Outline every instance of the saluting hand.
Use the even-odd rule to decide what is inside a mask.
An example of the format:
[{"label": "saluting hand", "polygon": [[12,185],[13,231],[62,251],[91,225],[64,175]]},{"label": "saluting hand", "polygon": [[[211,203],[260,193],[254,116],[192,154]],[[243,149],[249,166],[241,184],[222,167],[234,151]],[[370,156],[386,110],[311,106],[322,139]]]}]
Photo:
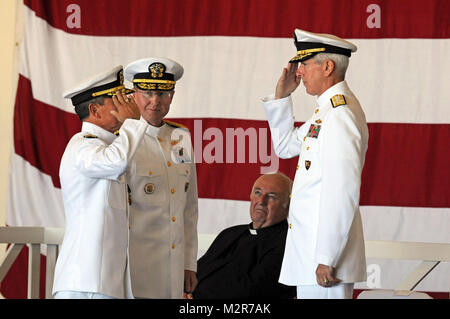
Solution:
[{"label": "saluting hand", "polygon": [[298,63],[288,63],[288,67],[284,68],[283,67],[283,71],[277,83],[275,94],[275,99],[280,99],[289,96],[299,85],[301,81],[301,77],[296,75],[298,67]]},{"label": "saluting hand", "polygon": [[112,100],[118,111],[111,111],[111,114],[116,117],[119,122],[123,123],[127,119],[140,119],[140,113],[134,97],[132,96],[127,97],[125,93],[117,92],[112,98]]}]

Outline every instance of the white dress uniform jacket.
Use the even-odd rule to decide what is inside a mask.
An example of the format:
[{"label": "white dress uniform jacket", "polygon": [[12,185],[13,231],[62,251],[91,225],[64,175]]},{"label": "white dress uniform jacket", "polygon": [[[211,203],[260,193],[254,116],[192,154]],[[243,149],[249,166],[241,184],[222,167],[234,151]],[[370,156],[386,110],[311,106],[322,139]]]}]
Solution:
[{"label": "white dress uniform jacket", "polygon": [[91,123],[83,122],[82,131],[71,138],[62,157],[60,168],[60,177],[65,213],[65,232],[61,250],[56,263],[53,294],[59,291],[77,291],[99,293],[118,298],[125,298],[125,271],[127,263],[128,231],[127,208],[127,188],[124,175],[127,166],[140,143],[148,125],[138,120],[126,119],[119,131],[119,137]]},{"label": "white dress uniform jacket", "polygon": [[[198,203],[196,169],[194,161],[190,135],[187,129],[177,127],[174,123],[166,122],[160,127],[148,126],[141,146],[138,150],[132,163],[129,168],[131,197],[130,216],[130,261],[131,283],[133,295],[140,298],[156,298],[173,299],[182,298],[184,283],[184,270],[196,271],[198,242],[197,235]],[[141,121],[146,122],[142,117]]]},{"label": "white dress uniform jacket", "polygon": [[368,141],[368,129],[364,113],[357,99],[344,81],[334,85],[317,98],[317,106],[311,118],[299,128],[294,128],[294,121],[291,96],[275,101],[273,95],[262,100],[270,126],[275,151],[280,158],[289,158],[299,156],[298,164],[292,191],[289,215],[290,226],[287,237],[285,252],[280,275],[280,282],[287,285],[304,285],[317,284],[315,271],[319,263],[336,268],[336,277],[347,283],[366,280],[366,268],[363,232],[359,206],[361,178]]}]

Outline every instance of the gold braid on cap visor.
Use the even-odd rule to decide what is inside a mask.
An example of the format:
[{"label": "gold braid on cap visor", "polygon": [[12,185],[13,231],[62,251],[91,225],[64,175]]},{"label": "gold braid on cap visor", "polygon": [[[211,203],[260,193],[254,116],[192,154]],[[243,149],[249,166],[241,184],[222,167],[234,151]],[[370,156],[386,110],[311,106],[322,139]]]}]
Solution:
[{"label": "gold braid on cap visor", "polygon": [[127,90],[126,89],[124,85],[121,85],[119,86],[105,90],[93,93],[92,94],[93,97],[95,97],[106,94],[111,95],[115,95],[113,94],[117,91],[119,91],[123,93]]},{"label": "gold braid on cap visor", "polygon": [[313,49],[309,49],[297,51],[297,55],[293,58],[292,57],[291,61],[295,61],[303,58],[313,54],[314,53],[318,52],[322,52],[326,50],[325,48],[315,48]]},{"label": "gold braid on cap visor", "polygon": [[165,80],[147,79],[136,79],[132,81],[141,89],[146,90],[171,90],[174,88],[176,81]]}]

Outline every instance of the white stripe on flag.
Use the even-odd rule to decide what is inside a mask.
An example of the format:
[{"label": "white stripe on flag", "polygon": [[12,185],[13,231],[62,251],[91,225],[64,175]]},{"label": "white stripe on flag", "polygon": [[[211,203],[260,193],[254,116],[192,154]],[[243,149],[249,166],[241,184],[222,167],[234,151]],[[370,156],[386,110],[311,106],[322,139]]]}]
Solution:
[{"label": "white stripe on flag", "polygon": [[51,178],[31,165],[21,157],[13,153],[10,160],[9,190],[8,194],[6,224],[12,226],[33,226],[56,227],[64,227],[64,211],[61,190],[54,187]]}]

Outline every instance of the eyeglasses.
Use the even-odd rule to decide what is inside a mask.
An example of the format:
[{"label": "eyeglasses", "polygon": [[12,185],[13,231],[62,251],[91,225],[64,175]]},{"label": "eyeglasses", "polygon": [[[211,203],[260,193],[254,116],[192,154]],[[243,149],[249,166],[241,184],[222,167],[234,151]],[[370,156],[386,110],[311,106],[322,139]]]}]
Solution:
[{"label": "eyeglasses", "polygon": [[150,99],[156,96],[157,96],[162,99],[166,99],[171,97],[173,93],[173,91],[151,91],[135,90],[142,94],[145,98]]}]

